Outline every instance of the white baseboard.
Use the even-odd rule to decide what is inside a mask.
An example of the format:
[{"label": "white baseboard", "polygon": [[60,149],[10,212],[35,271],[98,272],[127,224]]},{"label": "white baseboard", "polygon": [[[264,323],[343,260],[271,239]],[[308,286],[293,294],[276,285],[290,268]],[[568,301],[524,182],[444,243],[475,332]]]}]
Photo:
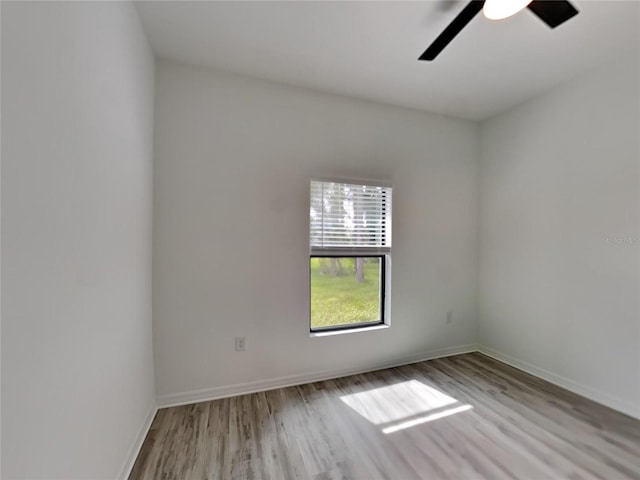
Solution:
[{"label": "white baseboard", "polygon": [[329,371],[324,371],[295,375],[274,378],[224,386],[171,394],[159,395],[156,399],[159,408],[163,408],[207,401],[239,395],[253,393],[337,378],[357,374],[414,363],[427,360],[477,351],[477,344],[470,344],[418,353],[389,362],[377,364],[364,368],[354,368]]},{"label": "white baseboard", "polygon": [[136,436],[129,450],[127,458],[117,477],[116,478],[120,480],[127,480],[132,470],[153,420],[158,409],[154,401],[149,407],[147,415]]},{"label": "white baseboard", "polygon": [[519,369],[582,396],[630,416],[640,420],[640,406],[585,385],[579,383],[567,378],[511,356],[482,345],[477,345],[477,351],[504,363]]}]

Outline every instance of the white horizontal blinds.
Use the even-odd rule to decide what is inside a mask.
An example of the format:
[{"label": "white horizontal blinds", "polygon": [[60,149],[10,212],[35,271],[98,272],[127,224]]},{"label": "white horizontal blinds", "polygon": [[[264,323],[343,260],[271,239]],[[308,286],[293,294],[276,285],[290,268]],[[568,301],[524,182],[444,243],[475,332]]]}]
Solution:
[{"label": "white horizontal blinds", "polygon": [[391,212],[392,192],[391,187],[311,180],[310,222],[310,243],[312,253],[369,253],[374,254],[389,253],[391,249]]}]

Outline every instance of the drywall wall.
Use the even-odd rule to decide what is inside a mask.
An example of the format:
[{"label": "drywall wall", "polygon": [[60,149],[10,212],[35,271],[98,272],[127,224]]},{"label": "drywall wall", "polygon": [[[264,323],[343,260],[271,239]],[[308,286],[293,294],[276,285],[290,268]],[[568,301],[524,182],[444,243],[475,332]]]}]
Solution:
[{"label": "drywall wall", "polygon": [[[449,351],[474,342],[475,298],[478,126],[469,122],[329,95],[163,61],[156,66],[154,197],[154,350],[159,404],[170,404],[317,378],[329,373],[353,371]],[[392,181],[393,187],[393,231],[391,328],[318,338],[309,336],[308,236],[309,179],[314,176]],[[234,336],[246,336],[246,352],[234,352]],[[453,323],[445,324],[447,310],[453,311]]]},{"label": "drywall wall", "polygon": [[115,2],[2,2],[2,466],[4,479],[113,479],[125,472],[154,405],[151,320],[151,270],[153,59],[132,3]]},{"label": "drywall wall", "polygon": [[[1,422],[2,414],[2,401],[1,403],[2,395],[2,386],[1,377],[2,365],[1,367],[2,351],[1,347],[2,345],[2,309],[0,308],[0,480],[1,480],[2,476],[2,441],[1,443],[2,435],[1,436],[2,428]],[[2,206],[1,171],[2,173],[1,160],[2,156],[0,151],[0,213],[2,210]],[[1,272],[1,260],[2,256],[1,235],[2,226],[0,220],[0,274]],[[1,273],[0,276],[0,306],[2,305],[2,298]],[[0,42],[1,40],[2,11],[0,7]],[[0,133],[1,131],[1,111],[2,113],[1,99],[2,95],[0,94]],[[1,67],[0,69],[0,91],[1,93],[1,82],[2,84]],[[0,61],[1,59],[1,52],[0,54]]]},{"label": "drywall wall", "polygon": [[482,124],[481,133],[481,192],[479,294],[479,340],[488,352],[599,401],[640,417],[640,140],[640,67],[637,56],[618,60]]}]

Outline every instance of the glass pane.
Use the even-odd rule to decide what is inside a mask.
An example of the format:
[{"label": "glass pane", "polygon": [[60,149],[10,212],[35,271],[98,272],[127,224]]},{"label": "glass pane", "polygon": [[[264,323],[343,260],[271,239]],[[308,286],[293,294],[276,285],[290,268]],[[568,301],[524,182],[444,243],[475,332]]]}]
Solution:
[{"label": "glass pane", "polygon": [[362,323],[381,322],[382,318],[380,310],[381,300],[381,262],[384,258],[376,257],[311,257],[310,262],[311,313],[311,329],[351,326]]}]

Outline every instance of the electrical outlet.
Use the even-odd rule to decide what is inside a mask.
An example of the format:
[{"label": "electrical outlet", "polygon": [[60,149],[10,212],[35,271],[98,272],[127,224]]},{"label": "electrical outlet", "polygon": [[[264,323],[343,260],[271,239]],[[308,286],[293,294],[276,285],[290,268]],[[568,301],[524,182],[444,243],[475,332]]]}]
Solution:
[{"label": "electrical outlet", "polygon": [[246,346],[245,337],[243,336],[236,336],[235,339],[235,350],[238,351],[244,351],[246,350]]},{"label": "electrical outlet", "polygon": [[452,311],[448,311],[446,315],[446,322],[447,324],[451,324],[453,322],[453,318]]}]

